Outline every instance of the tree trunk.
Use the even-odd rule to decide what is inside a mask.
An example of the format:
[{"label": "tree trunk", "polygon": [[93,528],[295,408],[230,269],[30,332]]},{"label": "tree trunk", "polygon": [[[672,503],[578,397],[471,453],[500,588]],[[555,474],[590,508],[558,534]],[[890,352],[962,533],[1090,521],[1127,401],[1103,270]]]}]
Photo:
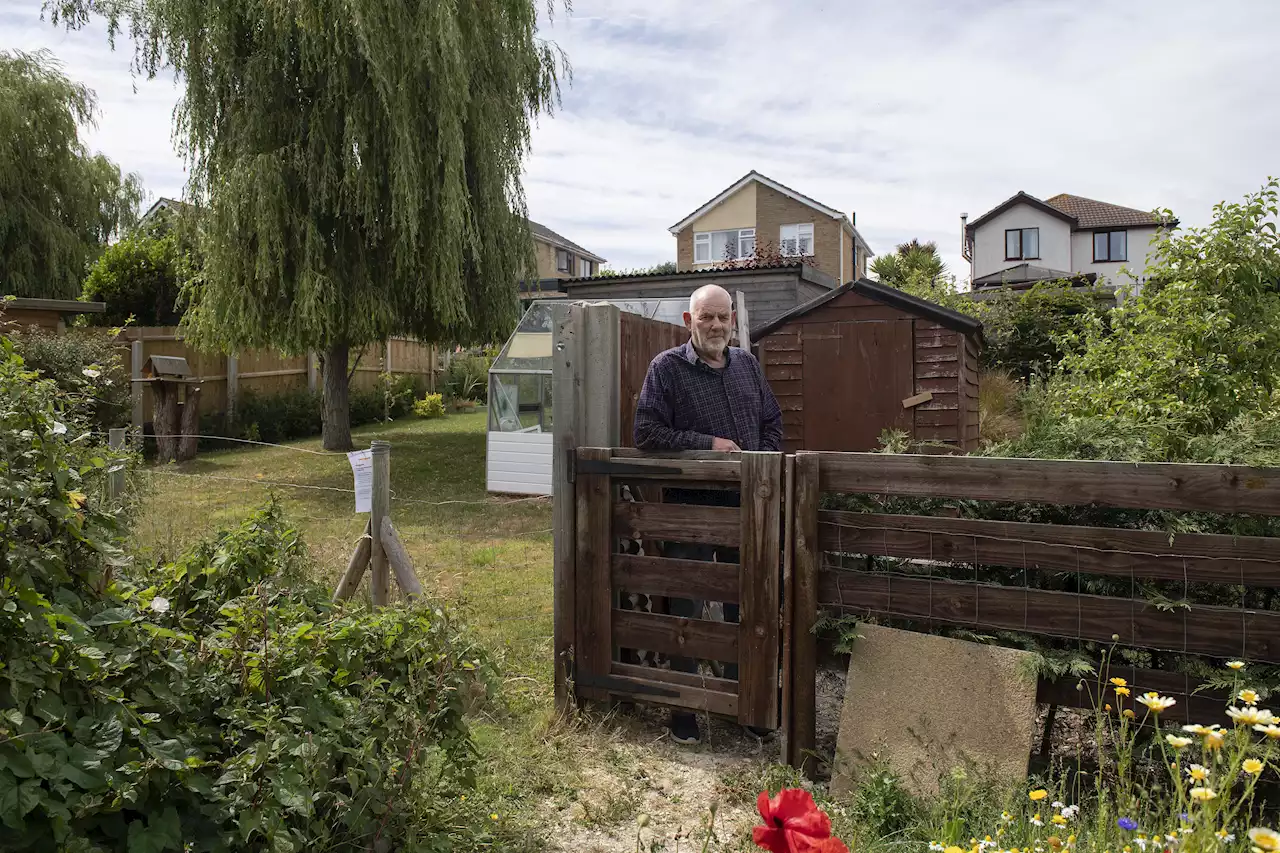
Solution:
[{"label": "tree trunk", "polygon": [[177,450],[177,459],[180,463],[196,458],[198,445],[200,400],[201,388],[197,385],[187,385],[184,401],[182,407],[180,432],[182,436],[178,441]]},{"label": "tree trunk", "polygon": [[179,430],[178,417],[178,387],[175,383],[163,381],[152,382],[153,410],[153,428],[157,444],[157,461],[161,464],[166,464],[175,457],[177,448],[177,435]]},{"label": "tree trunk", "polygon": [[350,423],[348,363],[349,347],[345,344],[334,344],[324,352],[322,359],[323,386],[322,429],[322,447],[331,451],[348,451],[353,448]]}]

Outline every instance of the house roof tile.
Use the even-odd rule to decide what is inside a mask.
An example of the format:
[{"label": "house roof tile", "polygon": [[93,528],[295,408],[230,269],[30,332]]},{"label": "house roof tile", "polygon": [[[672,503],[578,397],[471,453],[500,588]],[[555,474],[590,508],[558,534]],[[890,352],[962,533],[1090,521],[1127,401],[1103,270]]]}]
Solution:
[{"label": "house roof tile", "polygon": [[562,247],[601,263],[605,263],[606,259],[601,257],[555,232],[545,226],[531,220],[528,220],[532,234],[535,238],[556,246]]},{"label": "house roof tile", "polygon": [[[1045,199],[1045,203],[1067,214],[1075,219],[1079,229],[1088,229],[1108,227],[1156,226],[1167,220],[1152,212],[1122,206],[1064,193]],[[1172,225],[1176,223],[1176,219],[1167,223]]]}]

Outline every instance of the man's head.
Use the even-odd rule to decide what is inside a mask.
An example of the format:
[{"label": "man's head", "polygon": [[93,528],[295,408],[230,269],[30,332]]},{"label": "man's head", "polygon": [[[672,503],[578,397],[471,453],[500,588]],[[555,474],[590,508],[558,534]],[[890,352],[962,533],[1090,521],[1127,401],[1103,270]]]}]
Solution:
[{"label": "man's head", "polygon": [[704,286],[695,291],[690,298],[689,309],[683,316],[686,327],[690,330],[693,347],[700,356],[718,361],[728,347],[734,324],[734,314],[731,296],[724,288],[714,284]]}]

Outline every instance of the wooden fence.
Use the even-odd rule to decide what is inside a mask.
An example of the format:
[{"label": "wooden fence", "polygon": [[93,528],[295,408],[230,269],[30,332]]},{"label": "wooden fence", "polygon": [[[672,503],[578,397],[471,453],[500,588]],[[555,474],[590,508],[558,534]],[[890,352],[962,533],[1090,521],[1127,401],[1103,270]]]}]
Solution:
[{"label": "wooden fence", "polygon": [[[982,632],[1015,632],[1083,643],[1112,644],[1152,652],[1158,665],[1193,656],[1280,664],[1280,612],[1259,605],[1258,589],[1280,586],[1280,538],[972,518],[978,502],[991,502],[985,511],[1069,506],[1218,514],[1227,517],[1280,515],[1280,470],[1216,465],[1145,464],[850,453],[643,455],[631,450],[583,448],[576,451],[575,489],[556,503],[574,500],[575,545],[571,556],[557,551],[557,606],[566,574],[575,604],[557,626],[558,676],[585,698],[623,696],[736,717],[746,723],[780,727],[787,762],[811,768],[815,739],[819,613],[873,618],[913,630],[960,627]],[[1125,667],[1116,670],[1139,692],[1154,689],[1179,701],[1165,716],[1185,720],[1220,714],[1222,696],[1197,689],[1196,680],[1179,671]],[[626,663],[622,652],[635,648],[740,664],[740,679],[714,679]],[[623,501],[623,485],[740,490],[742,508]],[[741,623],[734,625],[663,613],[669,598],[742,602]],[[737,561],[707,563],[659,556],[675,542],[742,551]],[[1092,697],[1072,680],[1040,682],[1041,702],[1088,706]],[[863,505],[898,501],[897,512],[827,508],[835,495],[875,496]],[[1120,595],[1085,592],[1089,576],[1124,580]],[[1158,599],[1140,584],[1174,582],[1176,602]],[[636,593],[654,595],[654,614],[625,609]],[[1215,603],[1200,603],[1207,589]]]},{"label": "wooden fence", "polygon": [[[145,360],[154,355],[185,357],[195,379],[201,384],[200,409],[203,414],[234,413],[237,401],[245,391],[269,396],[298,388],[319,389],[321,383],[318,358],[315,354],[291,356],[264,350],[247,350],[235,356],[197,351],[184,341],[177,327],[133,327],[125,330],[121,336],[123,366],[133,381],[133,427],[141,428],[153,409],[149,383],[139,381]],[[350,384],[353,390],[371,389],[376,386],[380,373],[419,375],[427,391],[434,391],[440,363],[435,347],[404,338],[393,338],[384,343],[368,345],[361,353]]]}]

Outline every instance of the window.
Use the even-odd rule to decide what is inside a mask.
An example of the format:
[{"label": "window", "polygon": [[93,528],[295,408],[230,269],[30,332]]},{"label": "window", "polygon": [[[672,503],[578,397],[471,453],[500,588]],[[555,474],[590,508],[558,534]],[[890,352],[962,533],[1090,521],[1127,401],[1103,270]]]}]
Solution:
[{"label": "window", "polygon": [[592,262],[589,260],[580,258],[578,261],[578,277],[590,277],[592,274]]},{"label": "window", "polygon": [[708,232],[694,232],[694,263],[717,263],[751,256],[755,249],[755,228],[747,228]]},{"label": "window", "polygon": [[572,274],[572,257],[568,251],[563,249],[556,249],[556,269],[558,272]]},{"label": "window", "polygon": [[1038,234],[1039,228],[1024,228],[1005,230],[1006,250],[1006,260],[1031,260],[1040,258]]},{"label": "window", "polygon": [[813,256],[813,223],[781,225],[779,245],[781,253],[785,256]]},{"label": "window", "polygon": [[1094,262],[1120,262],[1127,261],[1127,231],[1106,231],[1094,232]]}]

